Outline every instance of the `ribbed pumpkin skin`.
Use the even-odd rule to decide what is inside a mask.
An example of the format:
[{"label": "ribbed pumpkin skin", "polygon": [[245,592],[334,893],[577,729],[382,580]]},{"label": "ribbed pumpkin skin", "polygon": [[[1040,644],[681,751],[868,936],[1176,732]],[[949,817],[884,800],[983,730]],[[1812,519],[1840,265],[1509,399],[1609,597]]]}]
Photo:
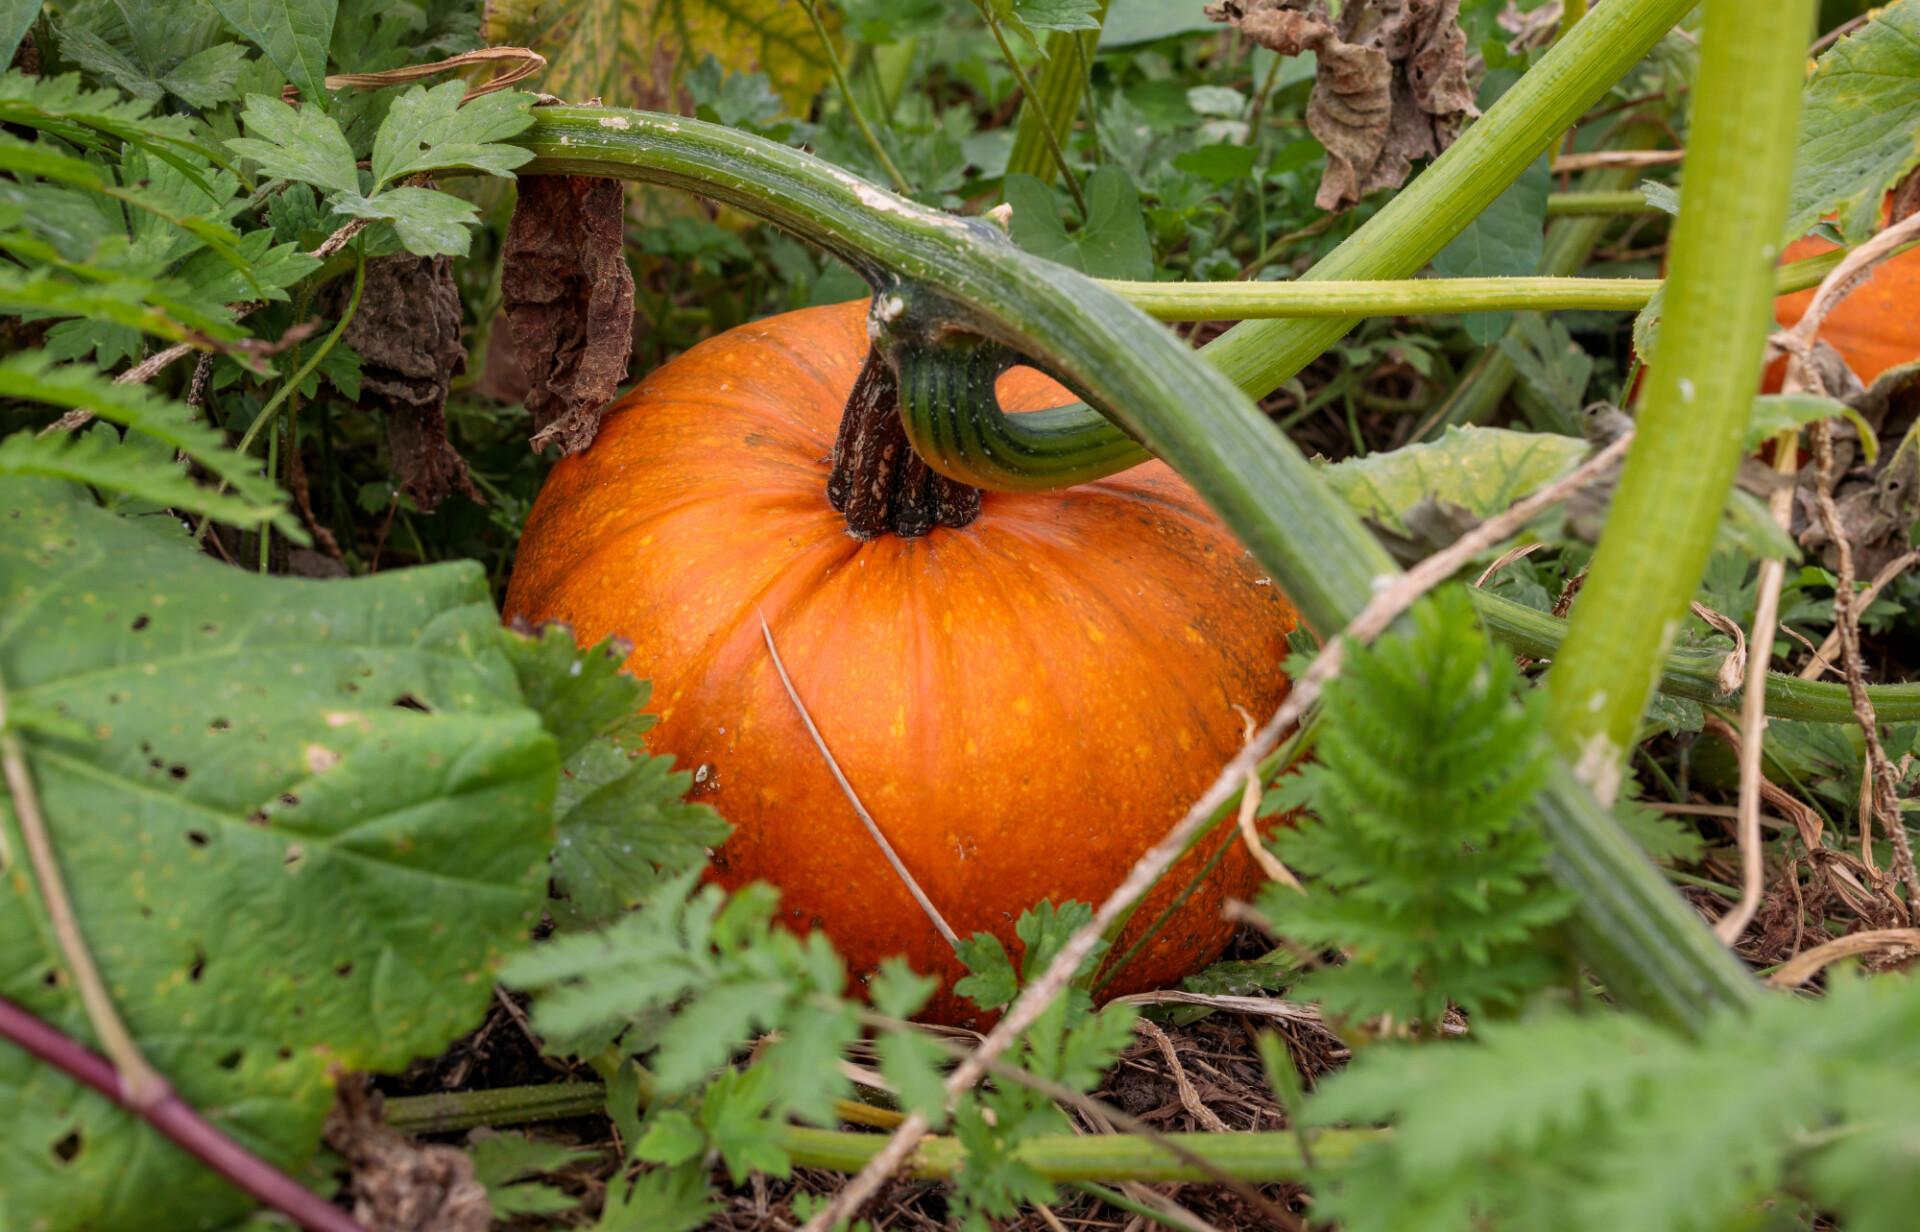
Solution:
[{"label": "ribbed pumpkin skin", "polygon": [[[828,461],[843,404],[867,349],[863,302],[792,313],[735,329],[666,364],[606,415],[593,448],[555,467],[527,523],[506,605],[507,616],[568,622],[584,642],[615,632],[634,643],[627,670],[653,679],[651,748],[696,771],[696,793],[736,827],[714,866],[729,888],[761,878],[781,887],[784,916],[796,930],[824,929],[859,977],[893,953],[950,982],[964,971],[884,860],[822,760],[778,678],[762,635],[763,613],[792,681],[851,783],[916,878],[959,935],[996,932],[1017,956],[1013,920],[1039,899],[1100,901],[1205,788],[1243,740],[1242,709],[1264,719],[1286,694],[1284,638],[1296,618],[1256,565],[1185,484],[1161,463],[1053,495],[986,494],[976,523],[914,539],[853,540],[825,498]],[[1258,884],[1249,856],[1239,845],[1109,991],[1117,994],[1166,984],[1214,959],[1232,931],[1219,908]],[[1069,395],[1039,374],[1017,370],[1000,383],[1009,411],[1060,405]],[[1187,858],[1134,918],[1144,928],[1212,851]],[[943,991],[928,1016],[953,1023],[976,1017],[970,1004]]]},{"label": "ribbed pumpkin skin", "polygon": [[[1906,252],[1878,266],[1871,279],[1843,300],[1823,322],[1818,336],[1837,349],[1857,376],[1869,384],[1886,369],[1920,359],[1920,250]],[[1816,291],[1811,289],[1776,298],[1774,316],[1782,329],[1795,325],[1811,304]],[[1787,246],[1782,261],[1802,260],[1830,251],[1836,246],[1818,238],[1803,238]],[[1777,359],[1767,370],[1764,387],[1770,391],[1779,389],[1786,362]]]}]

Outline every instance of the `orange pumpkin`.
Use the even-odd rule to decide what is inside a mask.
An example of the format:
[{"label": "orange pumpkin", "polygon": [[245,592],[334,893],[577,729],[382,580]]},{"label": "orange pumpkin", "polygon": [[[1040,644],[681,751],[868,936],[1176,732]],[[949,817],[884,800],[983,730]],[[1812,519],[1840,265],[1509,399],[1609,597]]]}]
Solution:
[{"label": "orange pumpkin", "polygon": [[[634,644],[627,670],[653,679],[651,749],[673,754],[736,832],[714,858],[714,877],[729,888],[764,879],[781,888],[783,917],[797,930],[824,929],[859,977],[895,953],[950,982],[965,971],[883,858],[814,745],[767,652],[763,616],[797,692],[852,786],[929,897],[959,936],[991,931],[1017,955],[1014,919],[1039,899],[1100,901],[1205,788],[1243,740],[1242,711],[1265,717],[1286,694],[1284,639],[1296,617],[1262,572],[1186,484],[1161,463],[1053,494],[984,494],[976,522],[914,538],[853,539],[824,495],[838,419],[868,348],[862,303],[790,313],[729,331],[660,368],[606,414],[593,447],[555,467],[527,520],[505,615],[567,622],[584,642],[617,633]],[[1255,889],[1258,874],[1239,843],[1107,991],[1116,994],[1162,985],[1213,960],[1231,935],[1220,906]],[[1033,370],[1015,369],[998,386],[1009,412],[1062,405],[1071,395]],[[1183,860],[1133,917],[1137,936],[1212,854],[1211,843]],[[927,1012],[949,1023],[975,1017],[971,1004],[942,991]]]},{"label": "orange pumpkin", "polygon": [[[1914,249],[1879,265],[1871,279],[1844,299],[1824,320],[1818,336],[1836,348],[1859,379],[1869,384],[1885,369],[1920,359],[1920,249]],[[1810,289],[1776,298],[1775,318],[1782,329],[1796,324],[1811,303],[1816,290]],[[1834,250],[1835,244],[1809,236],[1787,246],[1782,261],[1802,260]],[[1778,391],[1784,376],[1785,360],[1780,358],[1768,366],[1763,383],[1767,392]]]}]

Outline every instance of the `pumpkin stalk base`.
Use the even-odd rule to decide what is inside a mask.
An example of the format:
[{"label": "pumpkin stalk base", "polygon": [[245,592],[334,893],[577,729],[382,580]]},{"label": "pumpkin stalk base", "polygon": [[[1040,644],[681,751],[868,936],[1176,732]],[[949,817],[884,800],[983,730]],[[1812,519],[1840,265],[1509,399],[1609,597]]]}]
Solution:
[{"label": "pumpkin stalk base", "polygon": [[980,490],[935,472],[911,449],[899,412],[899,384],[892,365],[874,349],[870,351],[849,396],[833,452],[833,468],[826,487],[830,506],[846,518],[848,534],[865,541],[890,533],[909,538],[924,536],[937,526],[959,529],[972,523],[980,513]]}]

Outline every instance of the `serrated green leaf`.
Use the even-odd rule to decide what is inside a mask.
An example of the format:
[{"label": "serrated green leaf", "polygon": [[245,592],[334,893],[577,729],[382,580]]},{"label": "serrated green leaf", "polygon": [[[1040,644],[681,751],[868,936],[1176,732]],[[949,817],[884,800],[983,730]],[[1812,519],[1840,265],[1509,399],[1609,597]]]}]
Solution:
[{"label": "serrated green leaf", "polygon": [[260,48],[283,75],[300,91],[309,106],[317,111],[327,100],[324,83],[327,53],[339,0],[210,0],[214,7],[248,40]]},{"label": "serrated green leaf", "polygon": [[960,940],[955,947],[956,955],[971,973],[954,984],[954,994],[970,999],[982,1010],[995,1010],[1010,1003],[1019,990],[1018,976],[1002,942],[992,934],[982,932]]},{"label": "serrated green leaf", "polygon": [[110,80],[136,98],[149,103],[156,102],[164,96],[165,90],[145,69],[85,26],[67,22],[54,22],[52,26],[63,55],[97,78]]},{"label": "serrated green leaf", "polygon": [[475,1166],[475,1179],[489,1189],[536,1175],[555,1172],[572,1164],[600,1160],[604,1155],[599,1149],[570,1147],[557,1143],[533,1140],[518,1133],[498,1133],[474,1142],[469,1151]]},{"label": "serrated green leaf", "polygon": [[590,648],[577,647],[570,628],[551,622],[529,633],[503,629],[504,648],[518,675],[524,697],[541,715],[556,739],[563,762],[569,761],[596,739],[606,737],[625,750],[638,749],[640,736],[656,722],[655,716],[639,713],[650,698],[651,684],[620,671],[631,646],[611,636]]},{"label": "serrated green leaf", "polygon": [[279,100],[255,94],[248,96],[241,118],[248,136],[229,140],[225,143],[234,153],[257,163],[265,175],[311,184],[330,193],[357,195],[361,186],[353,153],[337,121],[317,106],[294,108]]},{"label": "serrated green leaf", "polygon": [[1840,230],[1849,243],[1860,243],[1878,228],[1883,194],[1920,162],[1920,4],[1907,0],[1876,10],[1873,20],[1823,53],[1805,90],[1788,212],[1786,239],[1798,238],[1828,214],[1838,210]]},{"label": "serrated green leaf", "polygon": [[[173,342],[186,341],[194,331],[221,342],[233,341],[242,336],[227,312],[210,313],[205,305],[181,299],[154,283],[142,279],[124,278],[89,284],[77,284],[56,278],[43,269],[24,271],[0,263],[0,311],[50,317],[83,317],[96,322],[108,322]],[[42,252],[37,244],[16,235],[0,234],[0,251],[30,260],[29,252]],[[44,255],[57,256],[49,248]]]},{"label": "serrated green leaf", "polygon": [[1321,475],[1356,512],[1394,532],[1407,533],[1404,515],[1423,499],[1463,507],[1478,518],[1488,517],[1577,466],[1591,449],[1583,440],[1559,435],[1479,428],[1450,428],[1439,441],[1353,459],[1322,468]]},{"label": "serrated green leaf", "polygon": [[880,1072],[896,1089],[900,1110],[908,1112],[917,1111],[927,1118],[930,1129],[939,1130],[945,1126],[948,1116],[942,1064],[947,1054],[936,1041],[917,1030],[904,1029],[883,1033],[876,1042]]},{"label": "serrated green leaf", "polygon": [[422,171],[455,168],[468,168],[512,178],[512,170],[532,158],[531,150],[498,143],[530,126],[532,96],[515,92],[501,92],[476,98],[462,106],[467,86],[454,79],[431,89],[416,85],[395,99],[374,140],[371,164],[376,191],[391,182]]},{"label": "serrated green leaf", "polygon": [[190,57],[165,74],[158,83],[168,91],[196,108],[209,108],[238,97],[237,84],[247,58],[245,46],[237,43],[219,43]]},{"label": "serrated green leaf", "polygon": [[1220,188],[1250,174],[1261,152],[1255,147],[1226,142],[1203,146],[1177,155],[1173,161],[1174,168],[1204,178],[1216,188]]},{"label": "serrated green leaf", "polygon": [[1514,392],[1517,400],[1536,430],[1570,436],[1581,436],[1581,414],[1594,367],[1593,359],[1573,340],[1563,322],[1528,311],[1514,314],[1520,328],[1502,335],[1497,342],[1520,378]]},{"label": "serrated green leaf", "polygon": [[694,1161],[672,1168],[656,1168],[641,1174],[630,1186],[618,1178],[608,1186],[606,1204],[597,1227],[598,1232],[692,1232],[706,1224],[716,1208],[704,1161]]},{"label": "serrated green leaf", "polygon": [[664,1109],[649,1119],[646,1131],[632,1152],[634,1158],[647,1162],[675,1165],[697,1158],[707,1150],[706,1135],[692,1115],[677,1109]]},{"label": "serrated green leaf", "polygon": [[[541,900],[555,754],[499,653],[483,570],[471,563],[324,583],[270,578],[233,569],[33,481],[3,480],[0,495],[0,676],[13,696],[82,724],[92,738],[82,743],[26,732],[28,760],[83,931],[136,1041],[186,1099],[271,1162],[298,1170],[314,1151],[337,1068],[391,1070],[438,1051],[481,1018],[500,954],[526,936]],[[129,1114],[18,1050],[0,1048],[0,1180],[12,1218],[33,1226],[160,1231],[203,1227],[244,1210],[246,1200]],[[0,899],[0,993],[85,1040],[92,1035],[23,869]],[[24,850],[10,813],[3,817],[12,851]]]},{"label": "serrated green leaf", "polygon": [[251,279],[242,278],[228,263],[207,252],[194,254],[180,269],[176,278],[189,288],[194,299],[211,304],[223,304],[252,295],[271,302],[288,302],[287,290],[320,268],[323,263],[293,242],[274,244],[271,229],[247,232],[234,249],[248,264]]},{"label": "serrated green leaf", "polygon": [[470,226],[478,220],[476,206],[444,192],[417,187],[401,187],[388,190],[370,199],[355,193],[340,193],[331,198],[334,212],[363,218],[390,221],[406,249],[419,255],[440,255],[465,256],[471,243]]}]

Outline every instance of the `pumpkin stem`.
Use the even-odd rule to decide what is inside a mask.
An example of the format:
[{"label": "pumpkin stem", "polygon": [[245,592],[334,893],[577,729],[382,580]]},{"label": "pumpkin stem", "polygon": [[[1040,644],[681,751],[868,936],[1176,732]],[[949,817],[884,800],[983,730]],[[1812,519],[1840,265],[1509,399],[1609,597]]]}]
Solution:
[{"label": "pumpkin stem", "polygon": [[826,492],[832,508],[845,516],[849,533],[860,540],[873,539],[890,532],[908,538],[923,536],[937,526],[960,529],[976,519],[980,510],[980,490],[935,472],[910,448],[899,412],[899,385],[893,366],[877,350],[871,350],[849,395],[833,453],[833,465]]}]

